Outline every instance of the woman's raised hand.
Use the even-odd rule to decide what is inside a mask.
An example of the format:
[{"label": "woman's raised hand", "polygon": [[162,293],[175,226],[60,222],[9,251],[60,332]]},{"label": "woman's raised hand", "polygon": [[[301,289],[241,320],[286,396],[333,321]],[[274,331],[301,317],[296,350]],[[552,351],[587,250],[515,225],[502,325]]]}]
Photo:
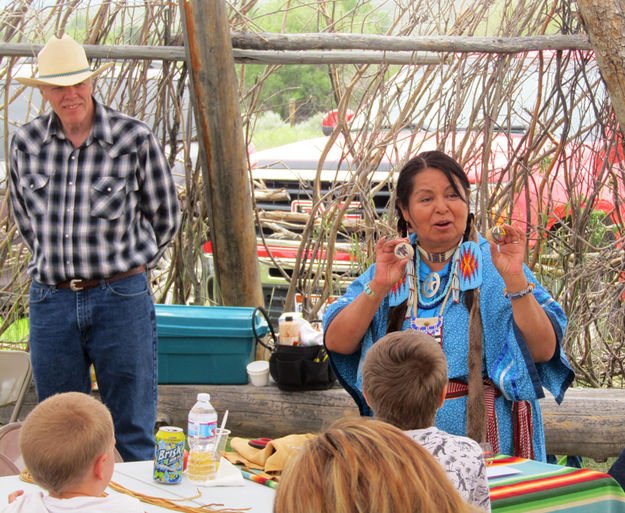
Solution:
[{"label": "woman's raised hand", "polygon": [[506,292],[509,298],[515,323],[521,332],[534,361],[539,362],[549,361],[553,356],[557,347],[556,337],[554,328],[544,309],[540,306],[531,292],[532,287],[524,273],[523,265],[525,253],[526,240],[524,232],[509,225],[503,225],[505,235],[497,242],[491,242],[491,250],[492,262],[504,280]]},{"label": "woman's raised hand", "polygon": [[384,236],[376,243],[376,259],[374,276],[364,289],[353,301],[340,311],[326,330],[324,340],[327,349],[342,354],[351,354],[357,350],[376,312],[384,298],[397,282],[402,279],[405,273],[405,268],[409,258],[400,258],[395,255],[395,247],[401,243],[405,243],[408,239],[399,239],[388,241]]},{"label": "woman's raised hand", "polygon": [[386,293],[398,282],[403,278],[409,258],[399,258],[395,253],[395,247],[399,244],[408,242],[407,238],[388,240],[384,236],[376,243],[376,266],[373,281],[375,285]]},{"label": "woman's raised hand", "polygon": [[524,232],[510,225],[500,225],[503,232],[498,241],[490,241],[492,261],[498,271],[505,280],[507,276],[514,276],[523,275],[523,267],[526,245],[526,238]]}]

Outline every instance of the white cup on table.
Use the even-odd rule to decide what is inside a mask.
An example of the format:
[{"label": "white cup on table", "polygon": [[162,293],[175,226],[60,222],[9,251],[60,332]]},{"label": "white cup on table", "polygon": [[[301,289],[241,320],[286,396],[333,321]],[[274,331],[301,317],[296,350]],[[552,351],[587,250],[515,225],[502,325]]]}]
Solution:
[{"label": "white cup on table", "polygon": [[266,386],[269,381],[269,362],[264,360],[258,360],[248,364],[246,368],[250,382],[255,386]]}]

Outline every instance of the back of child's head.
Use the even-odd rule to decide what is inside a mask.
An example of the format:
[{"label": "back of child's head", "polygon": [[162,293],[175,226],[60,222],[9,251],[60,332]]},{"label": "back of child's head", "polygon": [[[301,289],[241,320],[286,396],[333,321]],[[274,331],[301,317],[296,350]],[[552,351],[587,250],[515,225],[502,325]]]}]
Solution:
[{"label": "back of child's head", "polygon": [[440,403],[442,393],[448,379],[446,358],[440,346],[431,336],[412,330],[406,330],[387,334],[374,344],[367,352],[362,371],[363,390],[376,418],[386,421],[403,430],[427,428],[434,425],[436,413]]},{"label": "back of child's head", "polygon": [[19,444],[25,465],[36,483],[51,492],[57,494],[84,479],[96,459],[107,451],[114,439],[114,428],[111,414],[105,405],[89,395],[77,392],[69,392],[51,396],[37,405],[26,418],[21,429]]},{"label": "back of child's head", "polygon": [[445,513],[466,513],[475,511],[463,501],[448,479],[440,464],[423,448],[394,426],[374,419],[363,417],[337,421],[329,429],[307,443],[289,461],[283,473],[276,494],[274,505],[275,513]]}]

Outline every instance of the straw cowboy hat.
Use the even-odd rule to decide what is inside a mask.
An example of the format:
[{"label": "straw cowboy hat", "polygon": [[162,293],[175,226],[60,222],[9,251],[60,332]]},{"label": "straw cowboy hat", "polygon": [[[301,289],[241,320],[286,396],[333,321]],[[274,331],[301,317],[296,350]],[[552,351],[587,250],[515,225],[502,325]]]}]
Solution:
[{"label": "straw cowboy hat", "polygon": [[72,38],[65,34],[61,38],[53,37],[42,49],[38,55],[38,78],[15,77],[17,81],[25,85],[34,86],[46,85],[65,86],[75,85],[101,73],[113,65],[112,61],[101,66],[96,70],[90,70],[84,48]]}]

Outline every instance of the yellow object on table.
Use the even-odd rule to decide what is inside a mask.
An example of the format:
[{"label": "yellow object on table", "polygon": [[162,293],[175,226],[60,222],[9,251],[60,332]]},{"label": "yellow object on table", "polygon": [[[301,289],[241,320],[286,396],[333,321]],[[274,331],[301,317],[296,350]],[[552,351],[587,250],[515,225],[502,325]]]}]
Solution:
[{"label": "yellow object on table", "polygon": [[187,475],[190,480],[197,483],[202,483],[213,478],[217,469],[217,464],[215,460],[213,452],[201,452],[191,451],[189,454],[187,468]]},{"label": "yellow object on table", "polygon": [[[231,439],[230,444],[231,448],[246,461],[240,461],[250,468],[259,469],[269,473],[274,472],[282,472],[291,456],[307,442],[312,439],[317,438],[315,434],[308,433],[306,434],[295,434],[272,440],[268,442],[265,448],[261,449],[254,448],[249,445],[249,439],[235,437]],[[229,454],[226,454],[229,460],[234,463]]]}]

